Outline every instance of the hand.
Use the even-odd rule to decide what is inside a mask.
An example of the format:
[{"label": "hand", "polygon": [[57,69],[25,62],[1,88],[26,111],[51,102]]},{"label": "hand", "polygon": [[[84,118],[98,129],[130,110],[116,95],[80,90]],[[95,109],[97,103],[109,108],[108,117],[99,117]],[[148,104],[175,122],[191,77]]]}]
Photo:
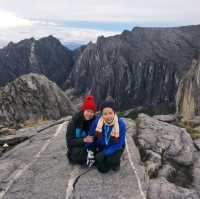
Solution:
[{"label": "hand", "polygon": [[91,167],[95,162],[94,156],[94,152],[90,150],[87,150],[87,163],[86,163],[88,167]]},{"label": "hand", "polygon": [[94,139],[93,136],[88,136],[90,135],[87,136],[82,140],[86,143],[92,143]]}]

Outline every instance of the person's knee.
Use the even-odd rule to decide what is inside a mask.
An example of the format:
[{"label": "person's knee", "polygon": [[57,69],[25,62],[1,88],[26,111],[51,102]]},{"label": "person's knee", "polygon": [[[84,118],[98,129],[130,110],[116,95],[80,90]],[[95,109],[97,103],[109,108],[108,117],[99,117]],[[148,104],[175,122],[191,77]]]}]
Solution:
[{"label": "person's knee", "polygon": [[100,152],[96,154],[95,156],[95,160],[98,164],[102,164],[100,163],[104,162],[105,158],[105,154],[102,152]]},{"label": "person's knee", "polygon": [[115,166],[120,164],[120,158],[116,158],[110,157],[107,159],[107,163],[112,166]]},{"label": "person's knee", "polygon": [[75,157],[76,156],[71,156],[69,159],[70,162],[76,164],[81,164],[81,165],[86,163],[87,160],[86,157],[81,156],[83,157],[79,156]]},{"label": "person's knee", "polygon": [[115,166],[120,164],[121,154],[120,152],[120,155],[117,151],[116,153],[112,155],[107,157],[107,163],[112,166]]}]

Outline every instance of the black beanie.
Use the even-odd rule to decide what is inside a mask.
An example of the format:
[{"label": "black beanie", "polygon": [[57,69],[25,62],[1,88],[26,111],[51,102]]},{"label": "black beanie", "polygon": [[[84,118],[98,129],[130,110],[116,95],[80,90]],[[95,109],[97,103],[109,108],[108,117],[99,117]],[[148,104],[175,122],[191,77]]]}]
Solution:
[{"label": "black beanie", "polygon": [[105,100],[101,105],[100,109],[101,111],[102,112],[104,108],[108,107],[113,109],[113,110],[115,113],[116,109],[114,101],[110,100]]}]

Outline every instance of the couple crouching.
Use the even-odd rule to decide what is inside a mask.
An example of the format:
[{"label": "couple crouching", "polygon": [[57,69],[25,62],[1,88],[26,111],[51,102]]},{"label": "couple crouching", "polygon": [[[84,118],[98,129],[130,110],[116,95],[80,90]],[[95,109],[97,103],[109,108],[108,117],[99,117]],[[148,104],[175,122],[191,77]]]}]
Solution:
[{"label": "couple crouching", "polygon": [[117,116],[114,101],[110,100],[107,100],[103,102],[100,108],[100,115],[96,115],[96,104],[94,100],[93,96],[87,96],[84,101],[80,112],[76,113],[72,118],[68,125],[66,135],[66,142],[68,150],[67,152],[67,156],[70,162],[74,164],[79,164],[83,165],[86,164],[90,167],[94,164],[100,172],[105,173],[112,169],[113,170],[120,170],[120,159],[125,147],[125,141],[126,127],[125,123],[123,119]]}]

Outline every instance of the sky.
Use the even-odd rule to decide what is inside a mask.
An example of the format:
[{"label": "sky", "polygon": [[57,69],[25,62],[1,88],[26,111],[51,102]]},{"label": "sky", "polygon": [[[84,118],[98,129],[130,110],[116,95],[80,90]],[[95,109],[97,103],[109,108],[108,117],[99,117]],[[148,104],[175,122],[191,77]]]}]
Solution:
[{"label": "sky", "polygon": [[170,27],[200,24],[200,14],[199,10],[200,4],[200,0],[190,0],[188,1],[180,0],[102,0],[33,0],[0,0],[0,48],[6,45],[9,41],[17,42],[23,39],[33,37],[37,39],[51,35],[55,36],[63,43],[71,42],[83,44],[87,43],[90,41],[95,42],[98,36],[104,35],[105,37],[118,34],[125,30],[132,30],[135,26],[146,27]]}]

